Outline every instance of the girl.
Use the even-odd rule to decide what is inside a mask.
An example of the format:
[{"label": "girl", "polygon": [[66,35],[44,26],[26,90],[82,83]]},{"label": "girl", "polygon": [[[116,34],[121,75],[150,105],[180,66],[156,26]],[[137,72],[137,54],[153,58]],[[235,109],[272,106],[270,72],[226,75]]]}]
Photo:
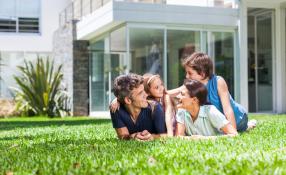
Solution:
[{"label": "girl", "polygon": [[[170,97],[166,94],[163,82],[160,77],[160,75],[155,75],[147,73],[149,74],[143,74],[144,82],[144,89],[148,96],[147,99],[148,99],[150,104],[154,103],[155,102],[161,104],[165,112],[165,119],[167,130],[168,137],[169,136],[174,136],[175,132],[175,112],[173,103]],[[116,110],[119,108],[119,104],[115,98],[110,105],[110,110],[114,112]],[[150,105],[152,106],[150,107],[154,106],[156,105]]]},{"label": "girl", "polygon": [[203,53],[196,52],[191,55],[185,58],[183,62],[184,67],[186,72],[186,79],[196,80],[204,84],[208,90],[208,94],[207,98],[209,102],[215,106],[219,111],[225,115],[227,119],[231,122],[232,126],[238,130],[236,131],[242,132],[246,130],[249,126],[249,129],[255,127],[256,121],[250,122],[248,127],[248,117],[245,109],[239,104],[235,102],[229,93],[227,85],[225,81],[222,77],[214,75],[213,72],[213,65],[212,61],[209,56]]},{"label": "girl", "polygon": [[176,136],[184,136],[193,136],[188,138],[208,138],[212,136],[216,136],[218,135],[225,134],[229,136],[236,136],[237,132],[236,130],[225,117],[215,106],[207,104],[207,94],[208,92],[204,84],[200,83],[199,81],[193,80],[186,80],[183,87],[182,86],[181,91],[178,96],[180,100],[180,104],[177,105],[178,108],[183,108],[178,110],[176,117],[177,122],[176,127]]}]

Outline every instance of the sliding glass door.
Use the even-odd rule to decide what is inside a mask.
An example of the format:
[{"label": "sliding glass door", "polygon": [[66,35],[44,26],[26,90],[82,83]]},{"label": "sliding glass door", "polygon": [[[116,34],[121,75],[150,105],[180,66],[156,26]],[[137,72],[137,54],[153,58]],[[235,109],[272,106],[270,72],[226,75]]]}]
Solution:
[{"label": "sliding glass door", "polygon": [[249,112],[271,112],[273,109],[273,90],[272,77],[273,69],[272,71],[273,49],[273,29],[274,17],[273,10],[268,9],[254,8],[250,8],[248,11],[248,72],[249,94]]}]

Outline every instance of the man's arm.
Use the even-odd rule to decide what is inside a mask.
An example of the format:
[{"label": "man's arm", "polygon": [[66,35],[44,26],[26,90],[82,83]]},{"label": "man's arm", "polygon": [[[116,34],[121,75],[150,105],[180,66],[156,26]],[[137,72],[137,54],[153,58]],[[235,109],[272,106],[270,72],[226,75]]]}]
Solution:
[{"label": "man's arm", "polygon": [[135,133],[131,134],[129,134],[129,132],[127,128],[128,127],[124,127],[122,128],[117,128],[115,129],[118,137],[119,139],[128,140],[133,139],[137,139],[141,140],[143,138],[139,136],[141,135],[140,132]]}]

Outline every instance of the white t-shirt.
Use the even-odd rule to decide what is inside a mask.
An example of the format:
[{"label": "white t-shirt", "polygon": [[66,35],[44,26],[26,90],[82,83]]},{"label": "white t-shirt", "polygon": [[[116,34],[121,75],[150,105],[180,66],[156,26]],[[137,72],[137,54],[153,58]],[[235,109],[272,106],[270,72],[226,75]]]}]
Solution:
[{"label": "white t-shirt", "polygon": [[197,118],[193,123],[193,121],[189,112],[183,109],[179,109],[176,115],[176,120],[177,122],[185,125],[186,131],[185,129],[185,134],[188,136],[195,135],[212,136],[219,135],[223,134],[221,130],[225,125],[229,124],[229,122],[226,118],[215,106],[211,105],[203,105],[205,106],[200,106],[200,110]]}]

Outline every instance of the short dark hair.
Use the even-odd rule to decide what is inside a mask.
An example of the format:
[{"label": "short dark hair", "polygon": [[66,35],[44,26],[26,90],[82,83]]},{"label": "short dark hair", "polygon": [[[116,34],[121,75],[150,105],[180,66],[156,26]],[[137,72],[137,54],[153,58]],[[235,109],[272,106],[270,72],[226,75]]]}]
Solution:
[{"label": "short dark hair", "polygon": [[131,97],[131,92],[134,88],[138,88],[142,83],[143,85],[143,77],[139,75],[131,73],[126,75],[121,75],[117,77],[114,81],[113,91],[115,96],[116,96],[118,101],[122,104],[125,104],[124,99],[126,97]]},{"label": "short dark hair", "polygon": [[196,97],[199,101],[200,106],[207,104],[207,98],[208,92],[206,86],[202,83],[196,80],[187,80],[187,78],[184,82],[184,84],[188,91],[188,93],[190,96],[191,97]]},{"label": "short dark hair", "polygon": [[190,67],[196,71],[201,76],[203,72],[205,75],[204,79],[205,78],[211,78],[211,77],[213,74],[213,63],[209,56],[207,54],[200,52],[194,52],[193,54],[185,58],[182,62],[183,67],[187,67],[186,66]]}]

